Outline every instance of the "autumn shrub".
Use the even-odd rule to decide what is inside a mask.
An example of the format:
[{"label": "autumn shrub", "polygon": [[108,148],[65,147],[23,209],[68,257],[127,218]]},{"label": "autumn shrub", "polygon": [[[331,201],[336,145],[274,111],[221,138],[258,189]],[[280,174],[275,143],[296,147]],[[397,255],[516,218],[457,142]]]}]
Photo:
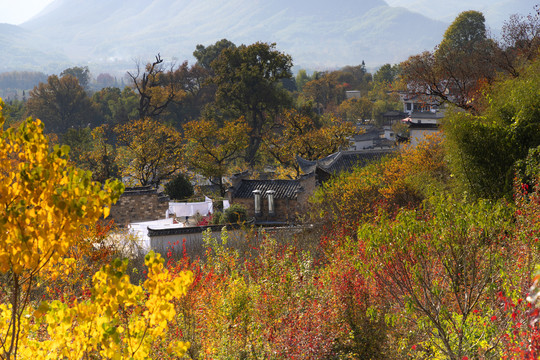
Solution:
[{"label": "autumn shrub", "polygon": [[[497,294],[518,294],[523,297],[523,275],[531,260],[523,257],[523,240],[514,234],[513,208],[504,202],[496,203],[481,201],[470,203],[449,196],[433,199],[423,209],[402,211],[394,219],[382,215],[375,223],[362,225],[358,231],[359,254],[365,260],[358,263],[386,296],[392,307],[391,312],[397,321],[405,321],[411,335],[410,342],[403,345],[402,352],[414,346],[413,356],[421,358],[431,356],[458,359],[465,357],[499,358],[501,351],[501,337],[508,327]],[[516,254],[520,262],[518,271],[514,262]],[[378,266],[376,273],[371,270]]]},{"label": "autumn shrub", "polygon": [[224,216],[223,212],[214,212],[212,218],[212,224],[215,225],[221,224],[225,223]]},{"label": "autumn shrub", "polygon": [[232,224],[244,222],[247,218],[247,211],[244,206],[243,206],[239,204],[232,204],[230,207],[223,212],[222,221],[224,220],[226,223],[230,223]]},{"label": "autumn shrub", "polygon": [[509,324],[501,339],[503,346],[502,358],[509,359],[537,359],[540,355],[540,306],[538,300],[540,293],[538,284],[540,279],[538,268],[540,261],[538,254],[540,233],[540,195],[536,184],[539,174],[536,157],[538,150],[531,150],[529,156],[523,165],[525,171],[521,173],[524,177],[517,176],[514,189],[516,207],[515,216],[516,228],[515,237],[520,238],[521,248],[515,248],[512,256],[516,261],[515,266],[508,268],[507,272],[512,272],[514,276],[521,279],[521,289],[527,289],[520,291],[515,290],[502,292],[497,296],[504,308],[504,321]]},{"label": "autumn shrub", "polygon": [[444,151],[441,137],[436,135],[428,138],[415,147],[406,147],[393,156],[388,157],[380,161],[361,168],[356,168],[350,173],[345,172],[325,183],[318,189],[312,199],[312,212],[317,222],[322,222],[331,227],[346,227],[353,230],[360,224],[373,218],[381,211],[391,214],[395,214],[402,208],[417,208],[425,198],[436,192],[445,191],[448,187],[447,183],[450,175],[444,159]]},{"label": "autumn shrub", "polygon": [[188,353],[193,359],[264,358],[293,359],[324,358],[332,354],[335,337],[346,338],[348,335],[339,324],[337,313],[331,300],[331,292],[325,290],[325,285],[317,275],[317,268],[311,255],[288,244],[281,243],[261,232],[246,232],[257,239],[247,240],[253,251],[242,253],[228,246],[230,236],[225,230],[221,235],[221,240],[206,235],[205,240],[207,252],[205,261],[184,258],[170,264],[172,273],[190,269],[194,274],[194,280],[186,296],[175,301],[177,316],[168,333],[171,338],[179,334],[192,343]]},{"label": "autumn shrub", "polygon": [[540,173],[540,146],[538,147],[529,149],[528,155],[523,159],[517,161],[515,166],[516,168],[516,178],[515,180],[521,187],[526,186],[526,188],[521,188],[527,192],[532,192],[535,186],[538,182],[538,177]]},{"label": "autumn shrub", "polygon": [[385,321],[386,309],[377,288],[370,283],[365,275],[355,264],[359,259],[357,255],[354,242],[341,242],[340,246],[334,248],[331,257],[320,271],[323,286],[330,294],[331,307],[335,309],[335,316],[342,331],[334,335],[335,339],[332,345],[334,355],[343,358],[379,359],[391,358],[388,350],[389,340],[388,331],[389,327]]}]

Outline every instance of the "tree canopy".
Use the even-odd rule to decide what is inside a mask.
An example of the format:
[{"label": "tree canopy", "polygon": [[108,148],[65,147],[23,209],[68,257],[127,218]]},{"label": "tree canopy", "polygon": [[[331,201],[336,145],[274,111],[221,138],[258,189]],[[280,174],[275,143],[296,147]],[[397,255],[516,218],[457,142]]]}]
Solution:
[{"label": "tree canopy", "polygon": [[118,125],[115,129],[118,139],[119,144],[125,147],[121,154],[123,165],[123,175],[128,176],[138,184],[159,186],[162,181],[169,178],[183,166],[183,140],[181,134],[173,128],[169,126],[150,119],[144,119],[140,120],[136,120],[126,124]]},{"label": "tree canopy", "polygon": [[186,142],[186,151],[188,164],[220,187],[221,195],[224,195],[225,191],[223,184],[223,176],[230,174],[233,162],[242,155],[242,151],[248,146],[248,140],[249,128],[244,118],[242,117],[238,119],[226,121],[224,126],[220,127],[216,121],[203,119],[187,123],[184,127]]},{"label": "tree canopy", "polygon": [[68,68],[64,70],[60,73],[60,77],[62,77],[66,75],[70,75],[76,77],[79,82],[80,85],[85,89],[87,89],[89,85],[90,77],[90,72],[88,67],[87,66],[83,67],[77,67],[79,66],[75,67]]},{"label": "tree canopy", "polygon": [[139,119],[151,118],[156,119],[165,112],[170,104],[181,99],[185,93],[181,85],[177,80],[178,73],[172,64],[170,69],[166,69],[164,62],[159,53],[155,58],[155,62],[147,63],[143,71],[138,63],[136,71],[127,73],[132,82],[132,87],[139,97],[138,109],[139,115]]},{"label": "tree canopy", "polygon": [[508,78],[496,84],[484,99],[488,105],[486,110],[476,116],[461,112],[453,112],[443,124],[451,159],[456,174],[469,192],[478,197],[497,198],[511,195],[516,161],[525,159],[530,149],[540,145],[540,101],[537,95],[540,91],[540,61],[537,59],[520,71],[524,74],[518,78]]},{"label": "tree canopy", "polygon": [[71,127],[81,128],[92,124],[94,120],[92,104],[84,89],[80,84],[78,79],[70,74],[59,77],[55,75],[48,76],[47,83],[41,83],[30,92],[30,97],[27,103],[28,114],[42,119],[47,132],[64,133]]},{"label": "tree canopy", "polygon": [[244,45],[234,48],[225,48],[211,66],[214,71],[213,83],[217,85],[216,100],[216,107],[232,118],[244,116],[250,128],[249,137],[249,143],[246,159],[253,166],[260,145],[265,126],[279,110],[291,102],[290,96],[281,86],[279,80],[292,77],[291,69],[292,65],[291,57],[275,49],[275,44],[259,43]]},{"label": "tree canopy", "polygon": [[217,59],[223,50],[231,48],[232,49],[236,48],[236,45],[232,42],[226,39],[218,40],[215,44],[204,47],[206,46],[199,44],[196,46],[196,50],[193,52],[193,56],[197,59],[198,64],[204,68],[210,70],[212,62]]},{"label": "tree canopy", "polygon": [[484,15],[480,12],[471,10],[460,13],[448,28],[443,36],[443,40],[439,45],[437,52],[450,52],[458,50],[472,51],[473,47],[483,43],[487,38]]},{"label": "tree canopy", "polygon": [[285,173],[287,168],[294,170],[292,175],[296,176],[300,176],[300,170],[296,158],[296,156],[311,160],[317,160],[338,151],[341,148],[347,148],[350,143],[350,139],[356,132],[352,123],[333,117],[326,119],[326,126],[322,126],[312,117],[295,110],[284,110],[278,117],[271,131],[268,131],[263,137],[265,151],[270,154],[273,159],[284,168]]}]

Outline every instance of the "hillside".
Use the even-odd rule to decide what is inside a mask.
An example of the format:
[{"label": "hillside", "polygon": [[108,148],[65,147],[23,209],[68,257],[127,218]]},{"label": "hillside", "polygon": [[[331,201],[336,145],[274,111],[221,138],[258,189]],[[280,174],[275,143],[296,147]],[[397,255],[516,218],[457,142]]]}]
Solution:
[{"label": "hillside", "polygon": [[38,16],[22,25],[24,29],[40,34],[53,42],[61,44],[66,55],[74,61],[106,62],[113,60],[132,64],[134,58],[148,59],[158,52],[167,57],[190,59],[197,43],[211,44],[220,39],[226,38],[238,44],[259,41],[276,42],[279,49],[292,55],[296,65],[307,67],[328,67],[359,64],[363,59],[369,65],[401,61],[411,54],[432,48],[439,42],[447,24],[430,19],[402,8],[391,7],[381,0],[358,1],[344,0],[333,2],[284,1],[236,0],[224,2],[216,0],[199,1],[189,0],[157,0],[150,2],[143,0],[126,1],[122,0],[101,0],[89,2],[82,0],[56,0]]},{"label": "hillside", "polygon": [[54,49],[53,45],[45,38],[15,25],[4,24],[0,24],[0,72],[23,69],[30,70],[38,70],[47,71],[48,67],[56,64],[67,63],[67,59]]},{"label": "hillside", "polygon": [[443,21],[452,22],[459,12],[467,10],[474,10],[481,11],[484,15],[489,26],[494,33],[498,33],[504,22],[508,20],[510,15],[516,13],[524,15],[534,12],[534,6],[539,2],[535,0],[476,0],[472,1],[468,0],[455,0],[451,1],[441,0],[385,0],[391,6],[400,6],[419,13],[431,18]]}]

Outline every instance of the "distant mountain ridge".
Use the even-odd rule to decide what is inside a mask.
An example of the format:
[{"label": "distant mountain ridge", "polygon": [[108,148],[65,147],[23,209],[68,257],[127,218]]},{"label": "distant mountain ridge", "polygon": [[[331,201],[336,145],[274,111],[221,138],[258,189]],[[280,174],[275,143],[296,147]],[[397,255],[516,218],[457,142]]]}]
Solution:
[{"label": "distant mountain ridge", "polygon": [[384,0],[346,0],[324,1],[290,0],[229,0],[225,2],[221,0],[56,0],[37,16],[22,25],[23,29],[46,38],[74,62],[106,63],[110,61],[132,63],[137,58],[148,60],[159,52],[165,57],[175,57],[180,60],[192,59],[192,53],[198,43],[209,45],[223,38],[227,38],[237,44],[260,41],[277,43],[278,50],[291,54],[295,65],[314,68],[325,68],[359,64],[363,60],[370,66],[402,61],[410,55],[426,50],[431,50],[439,42],[448,24],[430,19],[402,8],[390,7]]},{"label": "distant mountain ridge", "polygon": [[24,29],[18,26],[0,23],[0,72],[8,70],[31,70],[48,72],[47,71],[56,64],[68,61],[66,57],[59,52],[55,50],[53,44],[46,38]]}]

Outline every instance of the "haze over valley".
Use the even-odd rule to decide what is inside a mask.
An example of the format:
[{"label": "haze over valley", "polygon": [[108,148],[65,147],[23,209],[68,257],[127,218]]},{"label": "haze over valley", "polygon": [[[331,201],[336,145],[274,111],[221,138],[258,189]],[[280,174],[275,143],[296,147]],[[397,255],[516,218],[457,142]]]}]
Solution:
[{"label": "haze over valley", "polygon": [[[409,55],[432,49],[439,42],[451,19],[440,15],[424,1],[388,0],[367,0],[361,1],[343,0],[332,2],[237,0],[224,2],[216,0],[197,1],[193,0],[135,0],[131,1],[117,0],[55,0],[36,16],[18,26],[0,23],[0,71],[33,70],[55,73],[71,65],[85,65],[102,70],[120,73],[134,66],[136,59],[146,63],[158,53],[168,59],[193,61],[192,53],[197,44],[209,45],[224,37],[238,44],[249,44],[259,41],[277,44],[277,49],[292,55],[295,66],[315,69],[336,68],[341,66],[359,64],[364,60],[368,67],[404,61]],[[524,13],[532,11],[533,5],[529,0],[512,2],[516,11]],[[509,11],[509,2],[501,1],[490,6],[491,14]],[[477,8],[486,8],[487,1],[478,1]],[[493,20],[500,26],[500,16]]]}]

